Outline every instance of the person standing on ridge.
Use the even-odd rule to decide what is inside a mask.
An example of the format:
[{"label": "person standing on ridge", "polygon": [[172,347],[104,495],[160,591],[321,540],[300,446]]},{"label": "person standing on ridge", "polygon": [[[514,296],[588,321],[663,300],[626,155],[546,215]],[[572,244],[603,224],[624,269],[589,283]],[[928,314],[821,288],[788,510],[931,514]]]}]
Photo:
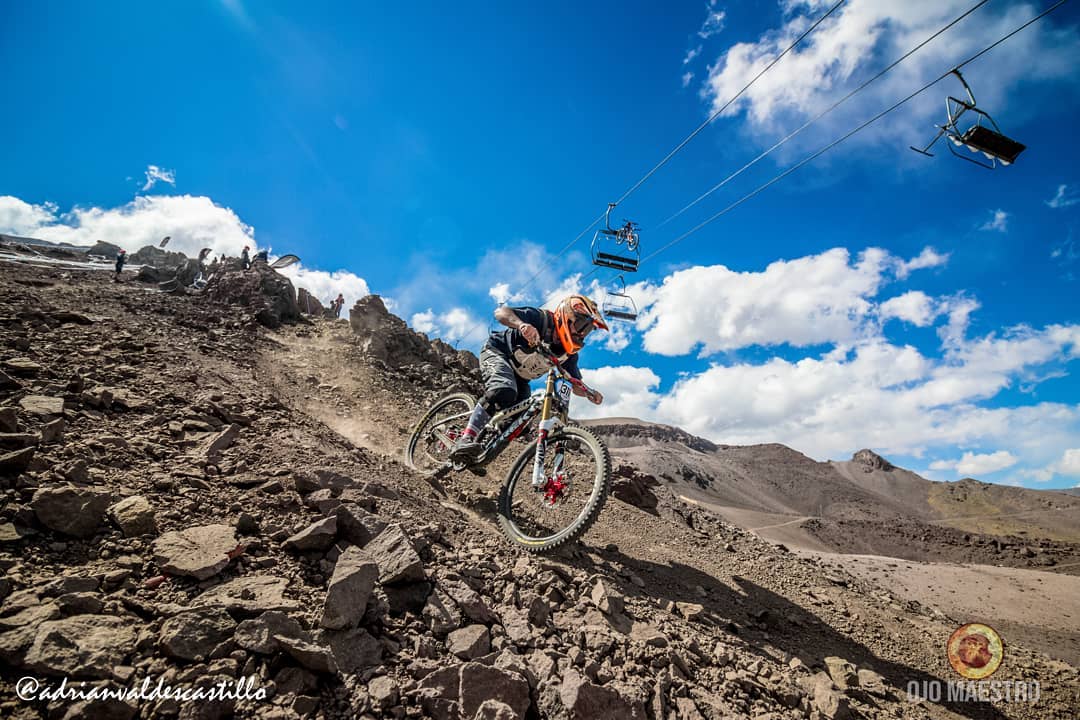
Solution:
[{"label": "person standing on ridge", "polygon": [[[473,410],[466,428],[450,453],[450,460],[469,463],[478,456],[482,448],[476,439],[493,414],[528,398],[530,392],[529,381],[544,376],[550,366],[536,346],[542,341],[555,352],[563,369],[576,379],[582,379],[578,364],[578,354],[587,335],[595,328],[609,330],[595,302],[583,295],[571,295],[559,303],[553,311],[532,307],[500,307],[495,310],[494,318],[508,330],[493,331],[480,352],[480,365],[485,391]],[[604,400],[602,394],[595,390],[591,396],[575,387],[574,393],[598,405]]]},{"label": "person standing on ridge", "polygon": [[336,299],[331,302],[331,306],[333,310],[335,318],[340,318],[340,314],[343,307],[345,301],[341,292]]},{"label": "person standing on ridge", "polygon": [[126,250],[120,249],[116,257],[114,282],[118,283],[121,282],[121,273],[124,265],[127,259]]},{"label": "person standing on ridge", "polygon": [[240,257],[242,265],[244,271],[247,271],[250,267],[251,263],[249,255],[249,247],[245,246],[242,252]]}]

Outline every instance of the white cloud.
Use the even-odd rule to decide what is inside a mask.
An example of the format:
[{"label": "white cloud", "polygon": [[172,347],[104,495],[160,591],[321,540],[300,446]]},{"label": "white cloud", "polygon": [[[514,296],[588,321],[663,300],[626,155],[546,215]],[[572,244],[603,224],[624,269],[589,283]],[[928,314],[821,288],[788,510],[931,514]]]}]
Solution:
[{"label": "white cloud", "polygon": [[[938,2],[911,2],[907,0],[865,0],[846,2],[724,112],[730,116],[746,113],[748,132],[773,139],[828,108],[835,101],[967,10],[973,4],[968,0],[942,0]],[[1017,3],[998,9],[990,5],[952,28],[944,38],[921,49],[822,122],[829,136],[854,125],[852,116],[865,119],[917,89],[949,67],[1020,25],[1039,11],[1035,3]],[[992,80],[972,83],[980,104],[998,113],[1033,114],[1038,110],[1008,105],[1009,94],[1019,82],[1031,83],[1053,78],[1071,78],[1080,45],[1075,27],[1063,30],[1041,22],[1014,37],[980,60],[979,77]],[[782,1],[783,24],[762,33],[756,40],[730,45],[711,66],[705,94],[713,111],[720,107],[823,14],[827,3]],[[855,142],[885,142],[895,148],[898,137],[931,137],[933,122],[941,122],[943,96],[962,92],[958,83],[950,79],[905,106],[905,112],[891,114],[856,137]]]},{"label": "white cloud", "polygon": [[413,314],[408,323],[416,330],[429,335],[437,331],[438,326],[436,314],[430,309],[423,312]]},{"label": "white cloud", "polygon": [[980,226],[979,230],[986,231],[1007,232],[1007,225],[1009,214],[1005,211],[1001,209],[992,211],[990,219]]},{"label": "white cloud", "polygon": [[1055,195],[1051,200],[1045,201],[1048,206],[1055,209],[1065,208],[1080,203],[1080,193],[1075,188],[1071,189],[1065,184],[1059,184]]},{"label": "white cloud", "polygon": [[930,326],[938,314],[934,301],[922,291],[910,291],[899,296],[889,299],[880,305],[880,315],[882,319],[897,318],[920,327]]},{"label": "white cloud", "polygon": [[175,170],[169,170],[153,165],[148,165],[147,169],[145,172],[146,182],[142,188],[144,192],[153,188],[156,183],[160,181],[175,186]]},{"label": "white cloud", "polygon": [[970,315],[980,307],[980,303],[976,299],[960,295],[948,300],[944,310],[948,316],[948,321],[946,325],[938,329],[938,335],[941,339],[944,346],[949,347],[959,346],[964,340],[970,319]]},{"label": "white cloud", "polygon": [[950,256],[948,253],[943,254],[938,252],[933,247],[925,247],[918,256],[908,261],[899,261],[896,266],[896,275],[898,279],[905,279],[912,271],[946,265]]},{"label": "white cloud", "polygon": [[89,246],[100,240],[134,251],[146,245],[156,245],[166,234],[172,237],[168,249],[183,252],[189,256],[196,256],[202,248],[209,247],[215,256],[222,253],[237,256],[245,245],[255,247],[253,228],[243,223],[233,210],[217,205],[209,197],[185,195],[165,196],[140,196],[123,206],[107,209],[95,207],[74,209],[61,215],[54,204],[30,205],[14,197],[0,197],[0,220],[6,232],[50,241]]},{"label": "white cloud", "polygon": [[681,79],[682,87],[684,88],[688,87],[694,76],[694,72],[687,72],[683,74]]},{"label": "white cloud", "polygon": [[[1040,329],[1020,328],[1001,334],[943,344],[944,356],[930,358],[912,346],[892,344],[880,338],[861,342],[849,349],[835,348],[796,361],[775,357],[762,363],[713,364],[705,370],[682,377],[662,393],[648,375],[633,375],[635,368],[599,369],[590,376],[598,388],[620,402],[618,413],[604,406],[597,414],[627,414],[644,419],[676,425],[717,442],[736,444],[781,442],[819,459],[843,457],[860,447],[876,447],[883,453],[921,457],[927,454],[947,453],[944,466],[967,474],[988,473],[1023,463],[1023,467],[1043,467],[1058,460],[1080,434],[1080,405],[1049,403],[1011,407],[987,407],[1003,390],[1028,377],[1035,383],[1080,356],[1080,325],[1056,325]],[[957,446],[994,447],[995,452],[950,460]]]},{"label": "white cloud", "polygon": [[604,348],[609,351],[618,353],[630,345],[631,335],[629,328],[625,323],[618,321],[608,320],[609,331],[600,335],[604,340]]},{"label": "white cloud", "polygon": [[1065,450],[1061,458],[1055,465],[1055,471],[1059,474],[1074,477],[1080,476],[1080,448],[1071,448]]},{"label": "white cloud", "polygon": [[965,452],[959,460],[944,460],[931,463],[931,470],[954,470],[959,474],[966,477],[975,477],[987,475],[1016,465],[1018,458],[1010,452],[1004,450],[985,454],[978,454],[971,452]]},{"label": "white cloud", "polygon": [[714,7],[710,6],[706,18],[703,23],[697,34],[703,39],[707,39],[719,33],[724,29],[726,16],[725,11],[717,11]]},{"label": "white cloud", "polygon": [[497,304],[504,304],[512,297],[510,289],[509,283],[503,282],[495,285],[488,289],[488,293]]},{"label": "white cloud", "polygon": [[33,205],[13,196],[0,196],[0,232],[15,235],[28,235],[41,226],[54,222],[58,209],[56,205],[48,202],[41,205]]},{"label": "white cloud", "polygon": [[703,46],[699,45],[694,48],[688,51],[684,57],[683,62],[684,65],[688,64],[694,60],[702,51],[702,47]]},{"label": "white cloud", "polygon": [[1057,460],[1043,467],[1025,471],[1020,474],[1039,482],[1048,482],[1057,477],[1080,477],[1080,448],[1066,448]]},{"label": "white cloud", "polygon": [[[918,257],[907,262],[875,247],[865,250],[853,262],[847,249],[835,248],[817,255],[773,262],[761,272],[735,272],[722,265],[690,267],[667,276],[660,286],[636,286],[634,293],[643,309],[637,326],[644,331],[644,346],[647,351],[664,355],[684,355],[700,344],[703,354],[749,346],[788,344],[799,347],[825,343],[851,343],[878,333],[871,320],[875,309],[874,298],[883,284],[913,269],[941,264],[947,256],[925,251]],[[902,309],[895,302],[888,310],[895,313]]]},{"label": "white cloud", "polygon": [[410,318],[409,324],[416,330],[424,333],[433,339],[437,337],[451,343],[462,340],[471,331],[485,328],[487,323],[481,323],[465,309],[460,307],[454,307],[444,312],[438,313],[431,309],[413,314]]},{"label": "white cloud", "polygon": [[582,418],[605,417],[631,417],[644,418],[652,414],[652,409],[659,397],[652,390],[659,385],[660,379],[651,369],[628,366],[613,367],[609,366],[595,369],[582,368],[583,380],[589,385],[600,390],[604,396],[603,405],[595,406],[587,402],[578,402],[573,405],[573,416]]},{"label": "white cloud", "polygon": [[349,310],[357,300],[369,294],[370,290],[367,281],[351,272],[344,270],[326,271],[307,268],[299,263],[279,271],[290,278],[296,288],[304,288],[326,306],[341,293],[346,301],[341,315],[346,318]]}]

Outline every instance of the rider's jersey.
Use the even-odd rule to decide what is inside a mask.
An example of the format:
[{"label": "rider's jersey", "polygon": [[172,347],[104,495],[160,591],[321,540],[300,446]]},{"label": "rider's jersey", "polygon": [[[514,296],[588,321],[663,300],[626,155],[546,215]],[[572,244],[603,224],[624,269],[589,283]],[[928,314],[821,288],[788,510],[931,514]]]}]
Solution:
[{"label": "rider's jersey", "polygon": [[[543,356],[534,349],[517,329],[508,328],[492,332],[487,342],[488,346],[508,358],[517,375],[529,381],[545,374],[551,368]],[[556,335],[553,319],[548,311],[532,307],[516,307],[511,309],[521,321],[531,325],[537,329],[542,340],[558,353],[558,359],[566,372],[577,379],[581,380],[581,374],[578,368],[578,355],[562,353],[563,348]]]}]

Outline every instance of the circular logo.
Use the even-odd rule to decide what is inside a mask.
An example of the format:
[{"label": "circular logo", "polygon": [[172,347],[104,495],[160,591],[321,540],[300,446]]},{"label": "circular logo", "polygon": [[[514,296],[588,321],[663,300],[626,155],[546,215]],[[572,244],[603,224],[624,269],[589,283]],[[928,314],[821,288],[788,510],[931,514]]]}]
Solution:
[{"label": "circular logo", "polygon": [[970,623],[962,626],[952,633],[947,643],[947,657],[954,670],[963,677],[974,680],[980,680],[989,677],[999,668],[1004,656],[1004,644],[998,633],[989,626],[978,623]]}]

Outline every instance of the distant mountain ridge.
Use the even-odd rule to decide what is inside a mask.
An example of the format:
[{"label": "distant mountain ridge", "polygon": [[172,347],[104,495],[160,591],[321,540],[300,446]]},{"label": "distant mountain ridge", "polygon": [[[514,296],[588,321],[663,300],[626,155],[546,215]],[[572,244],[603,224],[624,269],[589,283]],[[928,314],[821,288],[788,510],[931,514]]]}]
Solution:
[{"label": "distant mountain ridge", "polygon": [[819,462],[783,445],[725,446],[697,437],[678,428],[623,418],[607,418],[584,422],[605,438],[617,463],[629,465],[642,476],[654,478],[682,500],[708,508],[726,519],[771,539],[810,548],[890,554],[913,538],[939,539],[942,545],[980,544],[981,540],[964,537],[973,534],[1080,544],[1080,493],[1037,490],[985,483],[970,478],[955,482],[935,482],[897,466],[868,448],[856,452],[851,460]]}]

